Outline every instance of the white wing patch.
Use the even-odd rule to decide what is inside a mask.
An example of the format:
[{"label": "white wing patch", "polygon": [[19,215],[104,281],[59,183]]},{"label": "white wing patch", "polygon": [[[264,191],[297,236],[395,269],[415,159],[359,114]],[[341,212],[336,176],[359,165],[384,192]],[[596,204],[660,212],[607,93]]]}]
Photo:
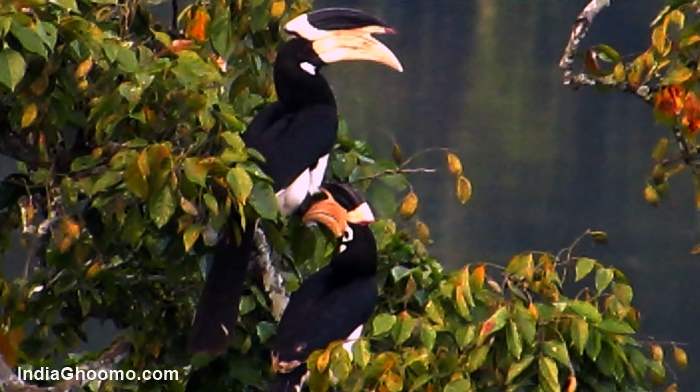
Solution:
[{"label": "white wing patch", "polygon": [[352,348],[353,344],[361,337],[363,330],[363,325],[361,324],[346,338],[344,344],[343,342],[343,347],[345,350],[349,355],[351,360],[353,359]]},{"label": "white wing patch", "polygon": [[280,210],[285,215],[289,215],[303,202],[307,195],[317,193],[323,180],[328,162],[328,153],[318,160],[313,169],[307,169],[303,172],[287,187],[277,192],[276,194]]},{"label": "white wing patch", "polygon": [[328,164],[329,154],[326,154],[318,160],[316,166],[311,172],[311,186],[309,192],[310,194],[314,194],[319,192],[321,184],[322,184]]}]

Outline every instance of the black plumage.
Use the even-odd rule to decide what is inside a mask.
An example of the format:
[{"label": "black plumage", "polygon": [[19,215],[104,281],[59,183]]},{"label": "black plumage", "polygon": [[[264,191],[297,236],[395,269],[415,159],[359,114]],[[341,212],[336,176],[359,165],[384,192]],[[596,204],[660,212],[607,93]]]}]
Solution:
[{"label": "black plumage", "polygon": [[[274,79],[278,100],[259,111],[242,137],[246,145],[259,151],[265,158],[262,168],[272,179],[282,214],[289,214],[298,208],[307,196],[316,192],[321,184],[331,151],[337,136],[338,119],[335,99],[328,83],[318,70],[327,63],[348,60],[366,60],[380,62],[401,72],[401,65],[392,52],[371,35],[392,32],[382,21],[358,11],[346,9],[317,10],[297,17],[284,27],[294,37],[280,46],[274,68]],[[241,244],[224,237],[215,254],[197,309],[190,339],[190,351],[195,353],[204,352],[217,355],[225,352],[237,319],[239,299],[254,246],[252,225],[244,229]]]},{"label": "black plumage", "polygon": [[[295,391],[306,372],[305,359],[314,351],[325,347],[334,341],[347,339],[350,334],[367,321],[373,312],[378,296],[376,279],[377,257],[375,238],[368,224],[368,220],[361,223],[348,223],[335,254],[328,265],[315,273],[305,280],[298,290],[291,295],[289,303],[280,322],[272,348],[273,361],[278,370],[284,368],[291,371],[286,372],[280,371],[270,388],[270,392],[282,392]],[[357,202],[353,194],[346,198],[348,187],[324,186],[345,209],[352,210],[360,206],[364,202]]]}]

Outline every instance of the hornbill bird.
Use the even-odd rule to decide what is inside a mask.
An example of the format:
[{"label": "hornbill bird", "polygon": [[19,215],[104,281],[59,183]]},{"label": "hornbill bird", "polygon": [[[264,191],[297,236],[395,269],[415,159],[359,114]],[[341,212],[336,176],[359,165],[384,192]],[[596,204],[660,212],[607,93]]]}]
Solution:
[{"label": "hornbill bird", "polygon": [[[279,47],[273,73],[278,100],[259,111],[243,135],[246,145],[259,151],[265,158],[262,168],[274,181],[273,185],[282,214],[290,214],[311,194],[316,193],[323,179],[330,152],[336,140],[338,121],[336,102],[329,84],[319,71],[325,65],[339,61],[364,60],[383,64],[402,72],[402,66],[394,54],[371,34],[394,33],[392,29],[381,20],[357,10],[338,8],[328,8],[300,15],[287,23],[283,29],[293,37]],[[197,308],[189,343],[190,352],[218,355],[226,350],[238,316],[238,306],[249,261],[254,251],[253,230],[249,227],[244,230],[241,243],[237,243],[226,235],[217,246]]]},{"label": "hornbill bird", "polygon": [[340,241],[329,264],[304,280],[299,289],[293,292],[277,329],[277,334],[272,346],[272,366],[277,375],[269,391],[273,392],[300,391],[306,374],[306,359],[315,350],[324,348],[333,341],[344,340],[344,348],[350,352],[353,342],[360,337],[363,325],[373,313],[378,295],[376,279],[377,255],[375,239],[368,225],[375,220],[368,203],[346,184],[324,184],[322,190],[327,198],[313,203],[302,219],[306,222],[317,222],[329,228]]}]

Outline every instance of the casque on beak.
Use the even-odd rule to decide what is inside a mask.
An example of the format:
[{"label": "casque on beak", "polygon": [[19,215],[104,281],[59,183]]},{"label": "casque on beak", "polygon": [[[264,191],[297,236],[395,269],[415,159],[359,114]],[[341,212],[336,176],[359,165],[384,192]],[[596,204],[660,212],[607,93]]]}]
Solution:
[{"label": "casque on beak", "polygon": [[330,31],[327,35],[312,42],[313,49],[322,61],[328,64],[341,61],[349,61],[360,60],[371,61],[383,64],[399,72],[403,72],[403,68],[401,63],[392,51],[381,42],[372,36],[373,33],[385,34],[394,33],[392,29],[379,26],[368,26],[362,28]]},{"label": "casque on beak", "polygon": [[327,198],[313,204],[303,216],[302,221],[306,224],[314,223],[315,222],[324,225],[331,231],[336,238],[342,237],[348,221],[348,212],[331,196],[329,192],[322,190],[327,196]]},{"label": "casque on beak", "polygon": [[395,34],[395,30],[385,24],[380,20],[356,10],[336,8],[320,10],[298,16],[287,23],[283,29],[289,33],[310,41],[317,56],[326,64],[343,61],[365,60],[379,63],[401,72],[403,68],[399,60],[391,50],[373,36],[373,34]]}]

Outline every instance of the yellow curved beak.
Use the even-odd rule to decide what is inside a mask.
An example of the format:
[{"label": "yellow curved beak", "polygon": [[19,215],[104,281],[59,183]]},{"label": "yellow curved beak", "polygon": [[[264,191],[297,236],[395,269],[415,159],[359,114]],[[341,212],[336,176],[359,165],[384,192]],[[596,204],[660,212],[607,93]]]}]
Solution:
[{"label": "yellow curved beak", "polygon": [[403,67],[401,63],[393,52],[381,42],[371,35],[375,33],[393,33],[391,29],[378,26],[370,26],[362,28],[343,30],[333,30],[313,41],[312,45],[314,50],[321,60],[328,64],[341,61],[355,61],[360,60],[376,62],[387,66],[399,72],[403,72]]}]

